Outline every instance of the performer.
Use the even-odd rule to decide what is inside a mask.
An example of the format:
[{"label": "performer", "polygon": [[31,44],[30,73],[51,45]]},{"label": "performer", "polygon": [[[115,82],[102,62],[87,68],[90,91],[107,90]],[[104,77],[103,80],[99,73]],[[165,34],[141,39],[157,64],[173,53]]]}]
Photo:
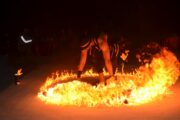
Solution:
[{"label": "performer", "polygon": [[80,47],[81,49],[81,54],[80,61],[78,67],[78,71],[77,76],[79,79],[86,63],[87,57],[89,55],[90,55],[92,59],[94,67],[96,71],[99,75],[99,79],[100,83],[105,83],[105,81],[103,73],[103,70],[104,64],[110,76],[113,76],[113,69],[110,56],[110,50],[108,42],[108,35],[105,33],[101,33],[96,37],[92,37],[92,36],[82,40]]}]

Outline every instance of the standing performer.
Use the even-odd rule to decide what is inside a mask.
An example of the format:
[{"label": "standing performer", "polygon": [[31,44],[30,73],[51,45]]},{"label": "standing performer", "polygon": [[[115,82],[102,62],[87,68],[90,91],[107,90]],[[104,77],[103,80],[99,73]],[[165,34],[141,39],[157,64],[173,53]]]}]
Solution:
[{"label": "standing performer", "polygon": [[113,69],[110,56],[110,49],[108,43],[108,35],[106,33],[102,33],[95,37],[91,37],[87,38],[82,41],[80,46],[81,50],[81,52],[80,63],[79,63],[77,76],[79,79],[86,63],[87,57],[89,54],[92,58],[92,59],[94,66],[95,70],[97,71],[99,75],[99,79],[100,83],[105,83],[104,75],[103,74],[103,70],[104,64],[110,76],[113,76]]}]

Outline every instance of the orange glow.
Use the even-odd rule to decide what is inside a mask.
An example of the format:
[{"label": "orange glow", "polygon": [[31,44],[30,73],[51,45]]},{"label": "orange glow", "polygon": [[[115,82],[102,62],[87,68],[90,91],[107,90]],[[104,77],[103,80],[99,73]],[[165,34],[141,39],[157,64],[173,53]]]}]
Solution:
[{"label": "orange glow", "polygon": [[22,73],[22,68],[21,68],[17,70],[17,73],[15,73],[15,76],[20,76],[24,73]]},{"label": "orange glow", "polygon": [[[112,106],[117,107],[123,105],[139,105],[151,102],[155,100],[158,100],[171,93],[173,93],[169,89],[169,87],[174,85],[180,74],[180,64],[178,60],[173,53],[164,48],[159,53],[155,55],[150,63],[143,66],[140,66],[137,70],[132,73],[126,73],[116,72],[115,77],[112,77],[107,80],[107,86],[100,84],[96,86],[92,86],[92,85],[82,81],[78,80],[75,74],[71,73],[62,73],[60,74],[57,72],[50,77],[47,78],[46,82],[42,85],[38,94],[38,98],[48,104],[54,104],[64,106],[86,106],[90,107],[101,106]],[[82,74],[82,78],[87,78],[91,77],[92,79],[99,76],[91,70],[89,70]],[[108,73],[104,71],[105,76],[108,76]]]},{"label": "orange glow", "polygon": [[128,54],[130,51],[129,50],[125,50],[125,52],[121,54],[120,58],[124,61],[127,61]]}]

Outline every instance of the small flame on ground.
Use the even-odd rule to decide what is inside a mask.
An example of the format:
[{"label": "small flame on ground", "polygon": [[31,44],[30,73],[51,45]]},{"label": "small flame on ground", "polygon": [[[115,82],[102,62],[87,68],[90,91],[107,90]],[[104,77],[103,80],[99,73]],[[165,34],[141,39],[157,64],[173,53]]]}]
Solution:
[{"label": "small flame on ground", "polygon": [[22,69],[23,68],[21,68],[16,71],[18,72],[13,75],[17,76],[21,76],[23,74]]},{"label": "small flame on ground", "polygon": [[[85,106],[92,107],[104,105],[107,106],[112,106],[131,105],[139,105],[147,103],[155,100],[160,99],[164,96],[170,94],[171,92],[168,88],[175,83],[178,78],[180,74],[180,64],[178,60],[173,53],[164,48],[160,52],[154,56],[151,62],[139,67],[137,70],[132,73],[126,73],[116,72],[115,77],[112,77],[107,80],[107,86],[101,84],[94,86],[85,82],[83,82],[77,79],[76,74],[70,73],[62,73],[60,74],[57,72],[50,77],[47,78],[46,82],[42,85],[38,94],[38,98],[48,104],[53,104],[65,106]],[[98,77],[98,74],[93,72],[92,70],[87,70],[82,76],[82,78],[94,77]],[[105,76],[108,76],[108,73],[104,71]],[[70,82],[65,82],[68,81]]]}]

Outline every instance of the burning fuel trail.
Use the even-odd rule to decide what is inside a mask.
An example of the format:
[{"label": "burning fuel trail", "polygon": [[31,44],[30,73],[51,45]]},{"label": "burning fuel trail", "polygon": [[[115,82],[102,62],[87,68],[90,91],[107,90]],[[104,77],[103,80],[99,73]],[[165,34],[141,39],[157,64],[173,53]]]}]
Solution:
[{"label": "burning fuel trail", "polygon": [[[174,54],[165,48],[162,48],[160,52],[154,55],[150,63],[146,63],[145,65],[141,66],[136,70],[132,73],[126,73],[116,72],[115,77],[110,77],[112,78],[107,79],[107,85],[102,85],[100,84],[96,86],[92,86],[92,85],[82,81],[78,80],[75,74],[71,73],[56,73],[50,77],[47,78],[46,82],[42,85],[38,94],[38,98],[44,102],[48,104],[54,104],[64,106],[86,106],[90,107],[101,106],[108,106],[117,107],[123,105],[139,105],[158,100],[173,92],[168,89],[174,84],[175,84],[180,74],[180,64],[178,60]],[[93,72],[92,70],[89,70],[82,74],[82,78],[87,78],[91,77],[93,78],[98,77],[98,74]],[[104,72],[105,76],[109,76],[107,72]],[[70,82],[63,82],[68,81]]]}]

